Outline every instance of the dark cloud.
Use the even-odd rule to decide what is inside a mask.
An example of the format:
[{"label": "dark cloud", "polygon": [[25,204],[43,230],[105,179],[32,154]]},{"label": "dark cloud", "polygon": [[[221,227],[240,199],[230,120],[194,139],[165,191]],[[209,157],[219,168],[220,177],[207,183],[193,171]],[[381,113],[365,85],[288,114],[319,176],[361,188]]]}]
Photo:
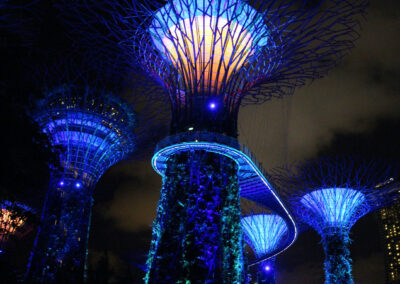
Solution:
[{"label": "dark cloud", "polygon": [[310,85],[297,90],[292,98],[285,98],[281,100],[272,100],[260,106],[251,106],[241,109],[239,123],[240,139],[244,142],[254,151],[258,158],[267,168],[279,165],[288,158],[289,162],[312,156],[318,149],[331,142],[336,132],[345,132],[361,133],[374,127],[377,118],[399,118],[400,96],[400,57],[398,53],[400,46],[400,10],[399,3],[391,1],[372,1],[360,40],[356,43],[356,47],[338,68],[334,70],[325,78],[314,82]]}]

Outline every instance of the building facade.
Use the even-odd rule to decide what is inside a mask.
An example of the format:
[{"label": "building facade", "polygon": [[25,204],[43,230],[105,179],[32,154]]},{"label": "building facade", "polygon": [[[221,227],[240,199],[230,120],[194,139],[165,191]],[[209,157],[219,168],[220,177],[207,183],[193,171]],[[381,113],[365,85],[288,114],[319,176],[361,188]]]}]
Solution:
[{"label": "building facade", "polygon": [[394,284],[400,283],[400,201],[398,201],[390,207],[384,208],[379,211],[379,218],[381,223],[382,229],[382,234],[383,246],[385,262],[385,278],[387,284]]}]

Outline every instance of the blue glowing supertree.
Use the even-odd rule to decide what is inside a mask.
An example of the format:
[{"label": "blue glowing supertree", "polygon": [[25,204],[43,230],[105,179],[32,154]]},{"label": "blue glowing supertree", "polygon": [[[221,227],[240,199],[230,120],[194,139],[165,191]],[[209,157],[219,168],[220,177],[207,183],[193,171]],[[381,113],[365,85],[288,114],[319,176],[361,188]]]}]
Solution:
[{"label": "blue glowing supertree", "polygon": [[297,236],[296,228],[291,217],[276,193],[268,183],[253,156],[235,140],[237,133],[237,118],[240,105],[265,101],[270,98],[292,93],[295,87],[303,85],[309,80],[320,78],[336,65],[353,45],[354,40],[358,38],[359,18],[364,12],[367,0],[339,1],[300,1],[278,0],[249,2],[240,0],[178,0],[162,2],[149,0],[144,4],[137,1],[103,1],[99,4],[73,2],[61,7],[68,21],[74,29],[85,34],[89,41],[118,42],[123,49],[128,63],[140,63],[146,73],[162,85],[169,96],[172,112],[171,131],[173,135],[160,142],[152,161],[154,169],[163,176],[163,186],[153,231],[153,239],[149,255],[146,282],[151,283],[201,282],[240,283],[242,264],[240,213],[240,196],[253,200],[273,209],[286,220],[291,237],[283,247],[289,246]]},{"label": "blue glowing supertree", "polygon": [[[45,68],[39,67],[34,77],[41,77],[34,82],[41,87],[32,98],[34,102],[29,110],[31,117],[47,136],[53,151],[59,154],[59,163],[52,165],[51,180],[44,206],[41,223],[31,256],[26,277],[27,283],[58,283],[63,280],[69,283],[83,283],[94,189],[99,179],[108,168],[123,159],[141,159],[154,149],[156,137],[165,135],[165,118],[168,114],[165,108],[152,104],[155,89],[143,85],[139,88],[135,87],[135,81],[124,84],[123,74],[119,74],[119,69],[112,71],[110,66],[94,62],[95,58],[91,58],[78,64],[74,60],[63,58],[53,64],[45,64]],[[115,94],[129,94],[126,101]]]},{"label": "blue glowing supertree", "polygon": [[80,283],[82,280],[87,251],[87,246],[90,223],[93,190],[100,177],[108,168],[128,155],[135,147],[135,139],[133,133],[135,125],[135,116],[131,108],[110,93],[102,93],[98,90],[89,87],[81,88],[71,85],[64,85],[46,94],[44,99],[39,101],[33,117],[48,137],[52,146],[60,155],[60,167],[53,170],[52,176],[39,231],[30,263],[28,274],[29,282],[52,283],[64,278]]},{"label": "blue glowing supertree", "polygon": [[[108,168],[122,159],[131,158],[143,158],[155,144],[152,140],[163,133],[165,109],[154,107],[151,102],[155,94],[145,86],[137,88],[129,82],[124,84],[123,74],[116,70],[111,70],[111,66],[98,63],[94,57],[81,62],[76,59],[63,58],[54,60],[54,64],[48,63],[36,68],[32,74],[34,85],[39,85],[37,92],[32,97],[34,102],[29,110],[31,117],[47,136],[54,151],[59,154],[59,163],[53,165],[50,184],[44,207],[41,223],[28,268],[27,279],[28,283],[57,283],[62,280],[71,283],[79,283],[83,281],[94,189],[99,179]],[[115,94],[130,94],[126,102]]]},{"label": "blue glowing supertree", "polygon": [[272,179],[278,184],[282,190],[286,191],[296,217],[300,221],[314,228],[321,236],[325,254],[325,284],[342,283],[353,283],[351,261],[349,248],[350,240],[349,234],[351,228],[361,217],[370,212],[389,204],[397,198],[397,187],[393,183],[393,177],[396,172],[395,167],[387,162],[381,160],[341,156],[335,157],[323,157],[301,163],[293,169],[277,169]]},{"label": "blue glowing supertree", "polygon": [[[72,84],[60,86],[45,94],[45,98],[39,100],[33,113],[32,117],[48,137],[54,150],[59,153],[59,164],[53,167],[51,179],[39,230],[32,254],[26,280],[30,283],[57,283],[62,280],[71,283],[82,283],[84,276],[88,240],[90,228],[91,210],[93,203],[93,192],[96,184],[105,171],[120,160],[128,158],[143,158],[148,151],[155,144],[150,141],[164,131],[157,128],[166,126],[153,124],[155,118],[144,113],[135,113],[132,106],[111,93],[89,85],[82,87]],[[158,111],[157,115],[158,119],[162,115]],[[140,108],[150,105],[143,104]],[[145,124],[139,127],[137,123]],[[146,111],[151,112],[156,109]]]},{"label": "blue glowing supertree", "polygon": [[[256,214],[242,217],[241,222],[244,234],[244,239],[246,242],[252,249],[258,259],[262,259],[277,248],[284,237],[288,232],[286,223],[284,219],[278,215],[274,214]],[[275,283],[275,257],[257,263],[259,267],[257,283],[266,283],[271,284]]]}]

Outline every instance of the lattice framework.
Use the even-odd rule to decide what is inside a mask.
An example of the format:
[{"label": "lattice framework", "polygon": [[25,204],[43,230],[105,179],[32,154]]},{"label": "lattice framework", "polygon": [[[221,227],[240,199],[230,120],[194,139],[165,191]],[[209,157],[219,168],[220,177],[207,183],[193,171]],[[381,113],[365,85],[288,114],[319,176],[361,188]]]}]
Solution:
[{"label": "lattice framework", "polygon": [[81,180],[85,185],[89,186],[97,182],[105,170],[115,163],[124,158],[135,149],[135,140],[133,136],[133,130],[135,126],[134,115],[129,106],[110,94],[92,94],[97,90],[81,89],[68,85],[55,90],[39,103],[39,108],[34,118],[48,136],[53,147],[60,149],[60,162],[64,170],[62,177]]},{"label": "lattice framework", "polygon": [[[237,116],[240,104],[259,103],[274,97],[291,94],[296,87],[303,85],[307,82],[324,76],[328,71],[337,65],[353,46],[359,35],[360,22],[368,2],[364,0],[343,1],[327,0],[313,5],[304,1],[274,0],[269,1],[209,0],[180,0],[163,3],[156,1],[147,1],[143,3],[132,1],[104,1],[99,4],[77,3],[62,5],[68,23],[76,30],[82,33],[91,32],[90,41],[109,42],[118,42],[124,51],[127,63],[134,65],[139,62],[147,72],[167,90],[172,104],[173,121],[172,128],[173,132],[186,131],[190,128],[221,132],[235,136],[237,131],[236,126]],[[219,125],[213,128],[211,122]],[[209,106],[215,110],[210,113]]]},{"label": "lattice framework", "polygon": [[278,247],[281,240],[287,232],[287,226],[283,218],[278,215],[270,214],[257,214],[246,216],[241,218],[241,222],[246,242],[251,246],[258,258],[261,258],[267,254],[274,250]]}]

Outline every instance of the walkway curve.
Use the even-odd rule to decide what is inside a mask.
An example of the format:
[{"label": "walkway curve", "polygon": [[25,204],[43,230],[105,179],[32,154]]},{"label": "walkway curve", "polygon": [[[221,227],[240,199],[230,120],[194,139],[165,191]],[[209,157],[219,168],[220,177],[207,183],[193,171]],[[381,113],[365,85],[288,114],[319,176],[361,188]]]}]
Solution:
[{"label": "walkway curve", "polygon": [[166,137],[158,144],[152,159],[152,165],[155,171],[162,176],[164,176],[168,159],[172,155],[187,151],[202,150],[219,154],[229,157],[238,164],[238,174],[241,196],[241,198],[245,198],[253,201],[276,212],[285,220],[288,228],[288,233],[286,238],[277,249],[251,263],[253,265],[275,256],[284,251],[293,244],[297,237],[298,231],[294,219],[266,178],[262,168],[248,148],[241,144],[235,139],[218,133],[202,132],[188,132]]}]

